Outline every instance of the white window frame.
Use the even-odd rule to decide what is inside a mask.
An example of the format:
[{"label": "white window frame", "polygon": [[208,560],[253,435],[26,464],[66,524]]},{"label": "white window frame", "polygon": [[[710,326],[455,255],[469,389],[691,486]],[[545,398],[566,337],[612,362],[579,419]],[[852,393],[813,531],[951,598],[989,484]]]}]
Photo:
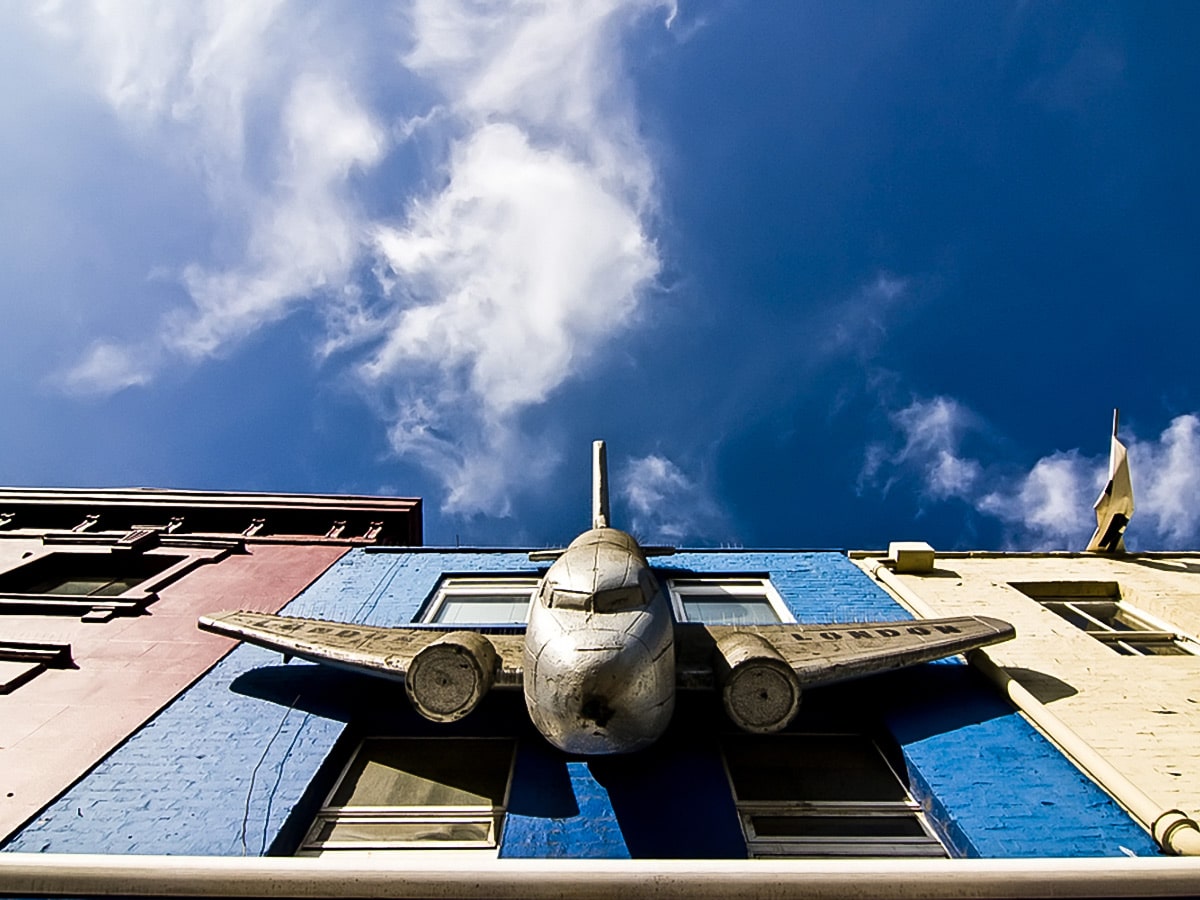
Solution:
[{"label": "white window frame", "polygon": [[[904,793],[904,801],[805,801],[789,800],[767,801],[742,801],[737,794],[736,786],[726,753],[722,750],[722,762],[739,817],[750,858],[855,858],[898,857],[945,858],[949,855],[943,843],[931,826],[920,804],[914,800],[906,782],[898,774],[876,742],[860,734],[793,734],[758,737],[765,741],[799,741],[827,738],[852,738],[866,741],[872,747]],[[924,836],[800,836],[758,835],[753,821],[758,817],[803,818],[890,818],[916,822],[924,832]]]},{"label": "white window frame", "polygon": [[[1181,650],[1183,654],[1200,655],[1200,642],[1189,635],[1180,632],[1169,624],[1121,600],[1092,600],[1080,598],[1068,600],[1038,600],[1042,605],[1052,612],[1058,613],[1057,606],[1067,609],[1089,622],[1089,627],[1082,629],[1087,635],[1123,655],[1134,656],[1161,656],[1170,654],[1156,654],[1136,645],[1141,644],[1171,645]],[[1093,613],[1098,613],[1101,606],[1115,606],[1130,627],[1128,631],[1115,628]]]},{"label": "white window frame", "polygon": [[[443,738],[394,736],[390,737],[369,737],[361,740],[346,763],[301,842],[297,855],[320,855],[332,851],[361,851],[396,850],[407,851],[452,850],[496,851],[499,846],[512,784],[517,748],[517,741],[510,737],[451,737]],[[499,806],[475,805],[449,806],[334,806],[333,800],[368,742],[405,740],[466,742],[503,741],[511,745],[512,751],[502,800]],[[480,824],[487,829],[485,839],[477,841],[359,841],[319,840],[315,837],[326,822],[397,824]]]},{"label": "white window frame", "polygon": [[[1200,655],[1200,643],[1195,636],[1182,632],[1173,625],[1142,610],[1124,600],[1117,582],[1086,582],[1012,583],[1013,587],[1082,632],[1120,655],[1138,657]],[[1157,654],[1137,644],[1169,645],[1183,652],[1177,654]],[[1126,630],[1115,628],[1103,620],[1119,613],[1130,627]],[[1063,612],[1074,614],[1089,624],[1082,628]],[[1113,614],[1106,614],[1111,607]]]},{"label": "white window frame", "polygon": [[725,594],[732,598],[765,596],[772,610],[783,624],[796,623],[796,618],[772,583],[769,576],[743,575],[696,575],[671,577],[665,580],[672,608],[676,621],[681,622],[693,621],[687,616],[683,598],[690,594],[699,595]]},{"label": "white window frame", "polygon": [[[527,623],[534,594],[540,582],[540,576],[526,573],[515,573],[511,575],[447,575],[442,578],[429,601],[425,604],[418,619],[419,623],[437,625],[477,625],[483,627],[518,627]],[[504,623],[442,623],[439,618],[446,603],[455,599],[497,595],[511,596],[515,599],[523,596],[527,599],[525,616],[519,621]]]}]

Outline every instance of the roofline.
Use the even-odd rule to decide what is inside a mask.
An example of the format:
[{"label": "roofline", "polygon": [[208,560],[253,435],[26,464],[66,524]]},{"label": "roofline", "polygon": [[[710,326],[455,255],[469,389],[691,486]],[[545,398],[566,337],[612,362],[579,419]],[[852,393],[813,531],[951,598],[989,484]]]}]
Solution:
[{"label": "roofline", "polygon": [[123,488],[38,488],[0,487],[0,502],[72,503],[93,502],[116,505],[125,504],[186,504],[195,506],[216,505],[277,506],[287,508],[318,508],[333,507],[388,508],[400,510],[421,506],[421,498],[365,495],[214,491],[141,487]]},{"label": "roofline", "polygon": [[[1161,558],[1200,558],[1200,550],[1154,551],[1141,551],[1113,554],[1082,551],[1002,551],[985,550],[948,551],[936,550],[937,559],[1002,558],[1035,558],[1129,560],[1144,558],[1156,559]],[[851,550],[846,552],[851,559],[863,559],[888,558],[888,550]]]}]

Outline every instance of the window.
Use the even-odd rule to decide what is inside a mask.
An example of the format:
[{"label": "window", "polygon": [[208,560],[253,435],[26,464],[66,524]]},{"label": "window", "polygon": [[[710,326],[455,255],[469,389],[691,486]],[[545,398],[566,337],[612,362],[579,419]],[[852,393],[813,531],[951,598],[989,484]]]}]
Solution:
[{"label": "window", "polygon": [[523,625],[527,620],[530,601],[539,581],[538,577],[526,575],[491,575],[487,576],[447,576],[442,579],[433,595],[426,604],[424,613],[419,617],[421,622],[460,625]]},{"label": "window", "polygon": [[1180,633],[1170,625],[1132,606],[1122,599],[1118,582],[1028,582],[1011,585],[1119,654],[1140,656],[1153,655],[1200,655],[1200,643],[1190,636]]},{"label": "window", "polygon": [[0,573],[0,613],[6,608],[33,609],[40,613],[82,613],[85,621],[105,621],[120,613],[136,613],[158,598],[155,591],[176,579],[197,564],[222,558],[230,552],[228,547],[199,548],[182,546],[174,552],[118,547],[108,538],[108,544],[89,549],[55,549],[36,556]]},{"label": "window", "polygon": [[103,553],[75,553],[53,552],[0,576],[0,591],[12,593],[104,597],[119,596],[183,559],[179,556]]},{"label": "window", "polygon": [[676,620],[725,625],[744,625],[794,622],[795,618],[771,583],[769,577],[740,575],[673,578],[668,580],[668,588]]},{"label": "window", "polygon": [[775,736],[729,735],[723,742],[725,762],[750,857],[945,857],[945,850],[900,778],[873,741],[863,735],[785,735]]},{"label": "window", "polygon": [[302,843],[301,853],[317,851],[403,849],[484,849],[497,848],[510,784],[515,742],[505,739],[415,738],[369,738],[362,743],[338,781]]},{"label": "window", "polygon": [[60,643],[44,643],[0,640],[0,696],[11,692],[49,667],[62,668],[73,667],[70,644]]}]

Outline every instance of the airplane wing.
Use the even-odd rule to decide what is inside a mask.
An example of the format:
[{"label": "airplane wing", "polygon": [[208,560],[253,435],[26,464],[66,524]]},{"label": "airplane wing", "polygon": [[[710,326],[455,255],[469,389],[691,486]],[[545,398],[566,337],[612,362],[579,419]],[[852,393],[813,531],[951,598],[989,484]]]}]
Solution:
[{"label": "airplane wing", "polygon": [[[463,629],[427,627],[381,627],[281,616],[255,612],[238,611],[216,613],[200,617],[198,623],[200,629],[258,645],[294,657],[404,682],[414,658],[420,651],[446,635]],[[496,652],[498,663],[492,687],[519,688],[522,683],[522,659],[524,635],[517,633],[493,633],[486,636]]]},{"label": "airplane wing", "polygon": [[866,623],[791,624],[740,626],[688,623],[677,626],[678,655],[677,685],[682,688],[715,688],[714,662],[718,643],[737,633],[749,633],[762,639],[780,660],[796,673],[801,688],[829,684],[950,656],[1015,637],[1015,629],[1007,622],[982,616]]}]

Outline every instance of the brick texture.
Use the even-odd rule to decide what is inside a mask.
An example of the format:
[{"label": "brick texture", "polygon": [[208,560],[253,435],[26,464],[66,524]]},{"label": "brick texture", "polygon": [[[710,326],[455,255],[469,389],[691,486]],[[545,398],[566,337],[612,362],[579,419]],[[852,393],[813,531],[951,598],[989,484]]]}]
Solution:
[{"label": "brick texture", "polygon": [[[336,748],[351,721],[360,731],[403,734],[434,727],[418,723],[392,685],[294,662],[283,668],[277,655],[244,645],[236,650],[38,817],[4,849],[26,851],[240,855],[285,852],[314,809],[313,789],[345,755]],[[900,746],[914,790],[956,853],[983,856],[1080,856],[1154,852],[1141,830],[963,666],[935,665],[813,694],[815,711],[827,706],[855,726],[885,728]],[[532,733],[516,696],[489,698],[477,714],[437,734],[515,733],[521,738],[502,855],[518,857],[736,856],[745,853],[713,735],[727,727],[711,697],[682,697],[672,730],[647,756],[580,761],[555,752]],[[521,553],[351,551],[287,607],[287,614],[382,625],[410,622],[443,573],[538,571]],[[909,617],[892,599],[840,553],[683,553],[655,561],[664,572],[767,572],[801,622],[886,620]]]}]

